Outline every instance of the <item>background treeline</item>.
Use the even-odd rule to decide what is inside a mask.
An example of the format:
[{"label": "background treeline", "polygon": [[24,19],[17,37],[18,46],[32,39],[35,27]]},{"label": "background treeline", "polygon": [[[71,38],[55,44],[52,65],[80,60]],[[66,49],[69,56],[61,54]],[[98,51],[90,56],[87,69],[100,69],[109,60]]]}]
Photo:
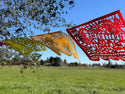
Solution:
[{"label": "background treeline", "polygon": [[118,65],[117,63],[113,64],[109,59],[109,61],[106,65],[106,63],[100,64],[100,63],[86,64],[82,64],[77,62],[73,62],[67,63],[66,59],[65,58],[63,62],[63,59],[62,61],[60,57],[49,57],[51,58],[47,58],[47,60],[41,60],[40,63],[41,65],[48,66],[72,66],[76,67],[80,66],[81,67],[100,67],[113,68],[125,68],[125,65]]},{"label": "background treeline", "polygon": [[0,65],[29,65],[29,66],[31,65],[36,66],[34,65],[45,66],[70,66],[79,67],[77,66],[84,67],[99,67],[114,68],[125,68],[125,65],[118,65],[117,63],[113,64],[109,59],[109,62],[107,63],[102,63],[104,64],[97,63],[89,64],[85,63],[71,62],[67,62],[65,58],[63,61],[60,57],[52,57],[48,58],[45,60],[41,60],[41,56],[43,56],[39,53],[37,53],[35,52],[27,56],[23,56],[16,51],[15,51],[9,47],[5,47],[7,46],[4,47],[0,47]]}]

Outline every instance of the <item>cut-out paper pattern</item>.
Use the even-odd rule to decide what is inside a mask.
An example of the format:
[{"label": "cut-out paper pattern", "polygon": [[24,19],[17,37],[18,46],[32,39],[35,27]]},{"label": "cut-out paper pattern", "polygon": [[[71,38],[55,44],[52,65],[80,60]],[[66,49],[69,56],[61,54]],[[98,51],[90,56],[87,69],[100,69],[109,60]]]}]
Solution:
[{"label": "cut-out paper pattern", "polygon": [[76,50],[75,45],[73,41],[70,36],[69,36],[65,33],[61,32],[63,31],[60,31],[56,32],[45,34],[33,36],[30,36],[31,38],[32,39],[39,43],[41,43],[45,46],[52,50],[53,51],[58,55],[60,56],[61,54],[61,52],[68,56],[70,56],[74,55],[74,59],[75,58],[79,60]]},{"label": "cut-out paper pattern", "polygon": [[4,40],[4,43],[8,45],[12,48],[20,53],[21,55],[26,56],[33,52],[34,51],[45,51],[46,49],[46,47],[42,45],[37,43],[31,39],[24,37],[20,37],[22,38],[17,38],[9,40]]},{"label": "cut-out paper pattern", "polygon": [[113,60],[117,60],[121,59],[121,60],[125,61],[125,31],[122,29],[125,28],[125,24],[124,19],[121,13],[120,14],[120,10],[118,10],[116,11],[101,17],[97,18],[93,20],[77,26],[66,30],[73,39],[85,53],[88,57],[90,60],[95,61],[99,61],[100,59],[107,60],[111,59]]},{"label": "cut-out paper pattern", "polygon": [[6,45],[4,42],[0,42],[0,46]]}]

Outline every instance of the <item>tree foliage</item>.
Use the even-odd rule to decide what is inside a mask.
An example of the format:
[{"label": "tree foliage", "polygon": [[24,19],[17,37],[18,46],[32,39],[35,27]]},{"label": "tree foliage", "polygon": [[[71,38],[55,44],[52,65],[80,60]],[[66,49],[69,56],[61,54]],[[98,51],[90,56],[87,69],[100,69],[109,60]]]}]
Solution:
[{"label": "tree foliage", "polygon": [[17,37],[21,36],[25,36],[30,35],[33,33],[32,28],[39,29],[45,31],[50,31],[50,27],[57,27],[68,26],[70,25],[66,23],[65,18],[63,18],[63,14],[66,14],[68,10],[70,10],[74,5],[74,0],[0,0],[0,39],[5,39]]},{"label": "tree foliage", "polygon": [[19,53],[15,51],[11,48],[8,46],[1,46],[0,49],[0,64],[4,62],[5,63],[7,64],[18,61],[20,57],[20,54]]},{"label": "tree foliage", "polygon": [[52,66],[60,66],[62,62],[61,58],[59,57],[57,57],[53,58],[55,57],[51,57],[50,56],[49,61]]}]

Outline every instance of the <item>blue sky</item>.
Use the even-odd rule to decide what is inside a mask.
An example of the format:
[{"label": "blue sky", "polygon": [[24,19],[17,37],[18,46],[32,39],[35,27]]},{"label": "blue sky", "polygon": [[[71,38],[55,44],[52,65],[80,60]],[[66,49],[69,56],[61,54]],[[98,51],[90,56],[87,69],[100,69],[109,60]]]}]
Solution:
[{"label": "blue sky", "polygon": [[[120,9],[121,12],[124,18],[125,18],[125,0],[75,0],[75,7],[70,10],[67,15],[65,15],[67,22],[69,22],[73,21],[74,24],[78,25],[86,22],[96,18],[104,15],[109,13]],[[77,45],[76,43],[76,49],[81,62],[82,63],[86,63],[90,64],[97,63],[101,63],[108,62],[104,60],[96,61],[97,62],[93,61],[89,60],[89,59],[84,53]],[[51,56],[55,57],[59,55],[57,55],[49,49],[48,50],[44,52],[40,52],[43,54],[41,58],[43,59],[47,59],[46,58]],[[78,63],[78,61],[76,58],[75,60],[73,56],[70,56],[70,57],[63,54],[59,57],[63,59],[63,60],[66,59],[68,63],[69,62],[73,62],[77,61]],[[66,28],[59,28],[55,29],[52,29],[51,33],[52,32],[59,31],[61,30],[66,33]],[[116,61],[110,60],[115,63],[116,63],[116,62],[120,64],[124,64],[124,62],[120,60],[121,61]],[[37,32],[37,34],[42,34],[39,32]]]}]

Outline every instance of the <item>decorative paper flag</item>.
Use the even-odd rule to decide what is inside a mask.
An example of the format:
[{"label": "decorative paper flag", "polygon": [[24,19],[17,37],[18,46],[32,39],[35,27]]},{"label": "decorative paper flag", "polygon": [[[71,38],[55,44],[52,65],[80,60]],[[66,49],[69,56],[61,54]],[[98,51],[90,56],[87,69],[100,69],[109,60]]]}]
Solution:
[{"label": "decorative paper flag", "polygon": [[98,61],[101,59],[99,58],[106,60],[112,59],[113,60],[117,60],[121,59],[121,60],[125,61],[125,31],[121,28],[125,28],[125,23],[123,18],[122,15],[119,10],[101,17],[97,18],[93,20],[77,26],[69,29],[67,29],[67,31],[69,34],[79,46],[85,53],[89,58],[90,60],[94,61]]},{"label": "decorative paper flag", "polygon": [[0,46],[5,45],[7,45],[5,43],[1,42],[0,41]]},{"label": "decorative paper flag", "polygon": [[79,60],[76,50],[75,45],[70,36],[69,36],[61,31],[56,32],[52,33],[51,33],[39,35],[33,36],[31,36],[31,39],[35,40],[36,42],[41,43],[45,46],[46,46],[56,53],[56,54],[61,55],[61,52],[68,56],[70,56],[74,55],[74,58],[77,58]]},{"label": "decorative paper flag", "polygon": [[20,53],[21,55],[26,56],[33,52],[34,51],[45,51],[46,49],[46,47],[40,44],[36,43],[34,43],[36,42],[30,39],[25,37],[21,37],[23,38],[17,38],[9,40],[4,40],[4,43],[8,45],[12,48]]}]

